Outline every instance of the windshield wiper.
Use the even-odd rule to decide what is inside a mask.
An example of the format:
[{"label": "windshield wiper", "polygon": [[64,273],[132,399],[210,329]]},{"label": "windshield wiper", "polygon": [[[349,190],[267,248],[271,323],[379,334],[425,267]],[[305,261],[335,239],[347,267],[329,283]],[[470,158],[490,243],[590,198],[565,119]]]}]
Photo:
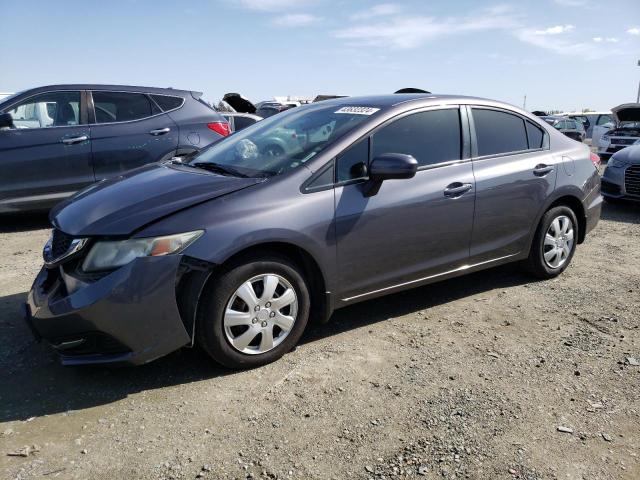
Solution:
[{"label": "windshield wiper", "polygon": [[219,173],[224,175],[228,175],[245,178],[249,177],[248,175],[241,173],[235,169],[229,166],[208,162],[197,162],[185,164],[196,168],[200,168],[214,173]]}]

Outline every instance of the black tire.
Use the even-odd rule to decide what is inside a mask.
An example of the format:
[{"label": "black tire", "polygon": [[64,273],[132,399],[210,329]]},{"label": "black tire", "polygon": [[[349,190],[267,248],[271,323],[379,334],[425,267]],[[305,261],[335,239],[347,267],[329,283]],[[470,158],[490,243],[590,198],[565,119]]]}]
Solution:
[{"label": "black tire", "polygon": [[[236,369],[253,368],[273,362],[292,350],[298,342],[303,333],[308,321],[310,308],[310,296],[306,281],[299,268],[287,258],[275,255],[247,258],[235,263],[211,280],[205,288],[198,311],[196,330],[196,336],[199,343],[208,354],[217,362],[226,367]],[[250,278],[269,273],[276,274],[287,280],[296,293],[298,305],[296,320],[292,328],[282,342],[265,353],[253,354],[243,353],[232,346],[225,332],[223,319],[227,305],[238,288]]]},{"label": "black tire", "polygon": [[[564,271],[569,265],[575,252],[577,246],[579,235],[579,227],[576,216],[572,209],[566,206],[557,206],[549,210],[545,213],[540,221],[532,242],[528,258],[525,262],[525,266],[531,274],[541,279],[548,279],[556,277]],[[556,268],[549,266],[544,258],[544,238],[553,221],[560,216],[566,216],[571,220],[574,236],[572,248],[566,260],[563,264]]]}]

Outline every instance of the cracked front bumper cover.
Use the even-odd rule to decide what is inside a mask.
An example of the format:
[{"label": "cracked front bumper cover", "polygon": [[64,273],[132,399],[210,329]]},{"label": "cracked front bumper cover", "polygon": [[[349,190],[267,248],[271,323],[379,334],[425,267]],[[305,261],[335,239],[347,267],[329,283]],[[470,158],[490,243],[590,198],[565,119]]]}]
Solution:
[{"label": "cracked front bumper cover", "polygon": [[60,354],[63,364],[69,365],[115,363],[141,364],[146,363],[189,344],[191,339],[182,322],[176,301],[176,280],[182,255],[139,258],[68,295],[58,270],[43,268],[38,275],[28,296],[25,315],[35,333],[53,345]]}]

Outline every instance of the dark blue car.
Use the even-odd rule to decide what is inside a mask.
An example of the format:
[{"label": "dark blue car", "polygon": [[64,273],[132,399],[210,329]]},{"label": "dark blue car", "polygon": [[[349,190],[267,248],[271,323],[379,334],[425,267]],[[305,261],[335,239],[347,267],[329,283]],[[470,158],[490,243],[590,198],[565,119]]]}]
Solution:
[{"label": "dark blue car", "polygon": [[110,85],[56,85],[31,89],[3,99],[0,104],[0,156],[0,213],[46,209],[84,187],[99,180],[116,176],[135,167],[195,152],[229,134],[228,122],[200,98],[201,93],[182,90]]},{"label": "dark blue car", "polygon": [[[602,201],[597,157],[583,144],[571,140],[539,118],[501,102],[469,97],[420,94],[402,94],[332,100],[298,107],[259,122],[216,143],[185,161],[148,165],[90,187],[55,207],[49,215],[54,229],[44,251],[45,264],[35,280],[23,312],[34,332],[58,349],[65,364],[145,363],[196,341],[218,362],[231,368],[259,366],[275,360],[294,348],[309,321],[326,321],[334,310],[361,301],[510,262],[522,262],[538,278],[553,278],[567,269],[578,246],[598,222]],[[285,146],[276,155],[273,145]]]}]

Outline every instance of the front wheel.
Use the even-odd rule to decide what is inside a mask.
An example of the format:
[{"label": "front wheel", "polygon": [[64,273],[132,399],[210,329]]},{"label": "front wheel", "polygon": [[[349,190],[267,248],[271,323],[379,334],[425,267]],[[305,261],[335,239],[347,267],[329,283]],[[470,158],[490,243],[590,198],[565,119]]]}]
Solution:
[{"label": "front wheel", "polygon": [[538,278],[547,279],[557,276],[567,268],[575,252],[578,236],[578,224],[574,211],[565,206],[558,206],[547,211],[541,220],[533,240],[527,263],[528,270]]},{"label": "front wheel", "polygon": [[202,303],[198,313],[197,335],[199,342],[214,360],[230,368],[248,368],[260,366],[275,361],[291,350],[298,342],[306,326],[309,317],[310,299],[308,288],[303,276],[297,267],[286,259],[275,256],[261,259],[248,259],[230,268],[212,280],[203,295]]}]

